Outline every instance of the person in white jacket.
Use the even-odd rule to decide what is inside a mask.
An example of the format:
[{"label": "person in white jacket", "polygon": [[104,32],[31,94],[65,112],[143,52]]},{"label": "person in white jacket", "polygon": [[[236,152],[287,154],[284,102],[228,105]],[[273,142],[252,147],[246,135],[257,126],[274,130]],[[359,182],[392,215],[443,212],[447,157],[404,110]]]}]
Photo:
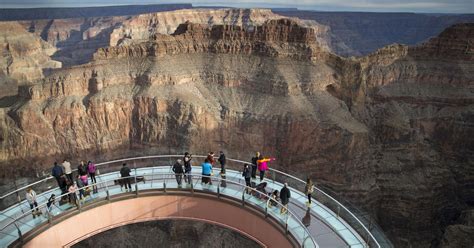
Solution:
[{"label": "person in white jacket", "polygon": [[69,161],[66,160],[68,159],[64,159],[63,163],[62,164],[63,169],[65,174],[69,180],[70,182],[74,182],[73,178],[72,173],[71,165]]},{"label": "person in white jacket", "polygon": [[35,218],[37,214],[38,216],[41,215],[41,211],[39,211],[38,206],[37,199],[37,195],[35,191],[30,188],[28,188],[26,195],[26,199],[29,204],[32,211],[33,218]]}]

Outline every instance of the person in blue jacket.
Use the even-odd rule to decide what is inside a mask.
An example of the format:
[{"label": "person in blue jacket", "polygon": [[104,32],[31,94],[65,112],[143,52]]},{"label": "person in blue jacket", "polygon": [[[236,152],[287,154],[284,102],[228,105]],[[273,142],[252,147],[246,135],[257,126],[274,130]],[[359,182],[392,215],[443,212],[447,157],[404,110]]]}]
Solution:
[{"label": "person in blue jacket", "polygon": [[60,166],[59,166],[57,162],[54,162],[54,165],[52,169],[52,173],[51,173],[53,177],[57,180],[58,186],[61,187],[60,179],[61,177],[64,173],[63,168]]},{"label": "person in blue jacket", "polygon": [[212,166],[209,160],[210,159],[205,159],[204,163],[202,163],[202,183],[209,184],[207,183],[212,184],[210,176],[211,176],[212,170]]}]

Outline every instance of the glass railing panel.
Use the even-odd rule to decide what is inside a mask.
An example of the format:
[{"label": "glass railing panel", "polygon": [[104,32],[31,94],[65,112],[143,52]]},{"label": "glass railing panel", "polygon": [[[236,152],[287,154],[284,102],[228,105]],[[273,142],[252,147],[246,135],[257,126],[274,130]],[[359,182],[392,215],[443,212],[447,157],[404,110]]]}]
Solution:
[{"label": "glass railing panel", "polygon": [[8,244],[12,243],[20,238],[17,228],[12,224],[6,227],[1,231],[0,232],[0,236],[2,236],[2,238],[0,240],[0,247],[7,247]]}]

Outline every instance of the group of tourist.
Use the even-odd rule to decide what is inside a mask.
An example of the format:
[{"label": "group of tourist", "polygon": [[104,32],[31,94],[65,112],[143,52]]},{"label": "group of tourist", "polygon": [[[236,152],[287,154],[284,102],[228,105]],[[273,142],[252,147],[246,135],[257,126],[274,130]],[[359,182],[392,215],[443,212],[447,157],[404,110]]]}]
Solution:
[{"label": "group of tourist", "polygon": [[[184,182],[190,185],[192,184],[192,156],[189,152],[185,152],[185,153],[182,159],[177,159],[173,166],[172,165],[172,170],[175,174],[176,180],[179,188],[182,186],[182,180],[184,175]],[[209,152],[203,163],[201,164],[202,170],[202,183],[212,185],[211,177],[214,175],[212,169],[216,162],[214,152]],[[221,176],[225,176],[226,157],[223,151],[220,151],[220,154],[217,160],[220,164],[221,168],[221,173],[220,171]]]},{"label": "group of tourist", "polygon": [[[83,188],[89,185],[89,177],[91,183],[97,183],[96,178],[96,174],[98,171],[96,165],[90,161],[87,162],[87,164],[82,160],[77,167],[77,173],[74,178],[72,171],[70,161],[64,160],[60,167],[55,161],[55,163],[52,172],[53,177],[57,180],[59,188],[61,189],[62,194],[69,192],[69,201],[76,204],[77,200],[76,191],[79,191],[79,199],[81,200],[91,191],[90,188]],[[97,187],[93,187],[94,189]]]},{"label": "group of tourist", "polygon": [[[35,217],[38,216],[42,215],[42,212],[39,210],[37,200],[37,195],[35,191],[31,188],[28,188],[27,191],[26,195],[26,199],[30,206],[33,217],[33,218],[37,218]],[[46,205],[47,209],[47,211],[49,214],[51,210],[53,205],[55,202],[55,194],[52,194],[48,200]]]},{"label": "group of tourist", "polygon": [[[246,192],[255,196],[261,199],[267,199],[271,197],[270,206],[277,206],[279,201],[280,201],[283,206],[280,213],[285,214],[287,211],[287,207],[291,194],[287,183],[279,190],[274,190],[270,192],[266,192],[267,182],[263,182],[267,170],[268,172],[269,167],[268,163],[275,160],[275,158],[264,157],[258,151],[255,157],[252,157],[252,164],[244,164],[242,175],[244,177],[247,187]],[[226,157],[224,152],[220,151],[219,157],[216,161],[214,152],[209,152],[203,163],[201,165],[201,184],[212,185],[213,169],[217,161],[220,163],[221,169],[220,175],[225,178]],[[175,175],[178,187],[182,187],[183,176],[185,183],[192,185],[192,177],[191,175],[192,167],[191,163],[192,159],[192,155],[188,152],[186,152],[182,159],[177,159],[171,168]],[[313,188],[312,182],[309,178],[308,180],[305,191],[308,196],[309,204],[311,204],[311,196]],[[260,183],[257,185],[251,181],[256,179],[257,170],[259,171]]]},{"label": "group of tourist", "polygon": [[74,204],[78,204],[77,199],[76,191],[80,192],[79,193],[79,200],[82,200],[85,196],[89,195],[91,190],[95,193],[97,193],[97,187],[87,187],[89,184],[89,177],[91,184],[97,183],[96,176],[98,172],[97,166],[91,161],[88,161],[87,164],[82,160],[77,167],[77,173],[74,177],[73,172],[71,167],[71,163],[65,158],[63,162],[60,166],[56,161],[54,164],[51,175],[56,179],[58,186],[61,190],[62,195],[69,193],[68,196],[69,202]]},{"label": "group of tourist", "polygon": [[274,158],[268,158],[264,157],[259,153],[261,152],[256,152],[256,156],[251,158],[251,165],[247,164],[245,164],[243,169],[242,176],[244,177],[246,184],[247,187],[252,187],[252,182],[251,184],[252,179],[256,181],[256,174],[257,170],[259,171],[260,181],[263,181],[266,172],[269,169],[268,162],[273,161],[276,159]]},{"label": "group of tourist", "polygon": [[[78,204],[77,191],[79,194],[79,200],[83,200],[90,192],[97,193],[97,188],[93,184],[92,187],[87,187],[89,184],[89,177],[91,183],[97,183],[96,179],[96,175],[99,172],[96,165],[92,161],[88,161],[87,164],[82,160],[77,167],[77,173],[74,177],[71,164],[66,158],[61,165],[55,162],[51,171],[51,174],[55,179],[63,197],[59,201],[65,201],[76,205]],[[32,212],[33,218],[42,214],[38,207],[37,198],[37,194],[32,188],[28,188],[25,197],[30,206]],[[55,203],[55,194],[52,194],[48,200],[47,204],[48,212]]]},{"label": "group of tourist", "polygon": [[[243,169],[242,176],[245,178],[246,186],[252,188],[252,179],[256,180],[256,174],[257,170],[259,171],[260,181],[263,181],[266,172],[269,169],[268,162],[276,160],[274,158],[270,158],[264,157],[258,152],[256,152],[256,156],[251,158],[252,164],[245,164]],[[265,189],[268,183],[264,182],[259,183],[261,184],[256,185],[255,190],[260,193],[256,194],[265,200],[266,194],[273,200],[269,202],[271,207],[277,205],[278,200],[280,200],[282,205],[281,213],[286,213],[287,207],[291,194],[287,183],[285,183],[283,188],[282,188],[279,193],[277,189],[272,192],[266,192]],[[311,200],[314,187],[312,180],[308,177],[305,187],[305,193],[308,198],[307,206],[310,207],[312,203]]]},{"label": "group of tourist", "polygon": [[[62,198],[72,204],[78,204],[77,191],[80,200],[90,194],[92,188],[93,192],[97,194],[97,187],[88,187],[90,178],[91,185],[96,183],[96,175],[99,171],[96,165],[89,160],[87,164],[82,160],[77,167],[77,173],[74,177],[70,162],[65,159],[61,165],[55,162],[51,174],[55,178],[63,196],[67,196]],[[261,199],[271,199],[269,207],[277,206],[280,201],[282,206],[281,211],[282,215],[287,212],[287,207],[291,194],[287,183],[279,190],[271,190],[267,192],[267,182],[264,181],[265,174],[269,167],[268,163],[276,158],[263,157],[258,151],[251,160],[251,164],[244,164],[242,172],[247,187],[246,193],[251,194]],[[219,156],[216,161],[214,152],[209,152],[201,166],[202,171],[201,184],[212,185],[213,169],[217,160],[221,166],[220,175],[225,178],[226,166],[227,160],[224,152],[220,151]],[[183,176],[185,184],[192,185],[192,163],[193,157],[189,152],[185,152],[182,159],[177,159],[173,165],[172,170],[175,174],[178,187],[182,186]],[[120,171],[121,178],[118,180],[121,187],[125,186],[125,190],[132,190],[130,176],[131,171],[125,162]],[[36,200],[36,192],[29,188],[26,194],[26,199],[30,206],[34,218],[42,213],[38,209],[38,204]],[[308,208],[311,204],[311,197],[314,186],[310,178],[308,178],[305,189],[305,193],[308,197]],[[56,197],[53,193],[48,200],[47,206],[49,210],[54,203]],[[260,182],[257,186],[255,182],[257,169],[259,172]]]}]

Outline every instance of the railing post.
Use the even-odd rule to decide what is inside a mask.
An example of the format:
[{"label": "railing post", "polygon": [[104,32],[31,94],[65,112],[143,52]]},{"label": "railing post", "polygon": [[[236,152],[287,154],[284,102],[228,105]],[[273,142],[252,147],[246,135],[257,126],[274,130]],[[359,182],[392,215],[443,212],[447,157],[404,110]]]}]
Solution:
[{"label": "railing post", "polygon": [[156,167],[152,167],[152,172],[151,183],[150,188],[153,188],[154,174],[154,168]]},{"label": "railing post", "polygon": [[[50,210],[49,207],[46,206],[46,210],[48,217],[48,224],[51,224],[52,222],[52,216],[50,215],[52,215]],[[54,204],[53,202],[52,206]]]},{"label": "railing post", "polygon": [[137,173],[136,162],[134,162],[134,169],[135,173],[134,173],[135,189],[135,195],[136,197],[138,196],[138,192],[137,177]]},{"label": "railing post", "polygon": [[138,197],[138,186],[136,178],[136,174],[135,176],[135,196]]},{"label": "railing post", "polygon": [[23,209],[21,205],[21,199],[20,195],[18,191],[17,183],[16,182],[16,177],[13,182],[15,187],[15,193],[17,197],[18,205],[20,208],[22,213],[24,213]]},{"label": "railing post", "polygon": [[367,231],[366,242],[366,246],[367,248],[370,247],[369,244],[369,234]]},{"label": "railing post", "polygon": [[340,216],[340,205],[338,205],[337,214],[338,219]]},{"label": "railing post", "polygon": [[166,192],[166,182],[163,182],[163,187],[165,194]]},{"label": "railing post", "polygon": [[17,229],[20,241],[21,244],[23,244],[23,238],[22,233],[17,224],[16,223],[15,221],[14,224]]},{"label": "railing post", "polygon": [[247,189],[247,187],[245,187],[242,193],[242,206],[245,206],[245,192]]},{"label": "railing post", "polygon": [[220,184],[218,184],[217,187],[217,195],[219,199],[220,197]]},{"label": "railing post", "polygon": [[77,203],[77,207],[80,213],[82,210],[82,206],[81,201],[76,201]]},{"label": "railing post", "polygon": [[[109,203],[110,201],[110,194],[107,181],[103,182],[101,178],[98,179],[101,181],[104,185],[105,183],[106,194],[106,198]],[[117,180],[121,180],[120,178]]]},{"label": "railing post", "polygon": [[268,209],[269,203],[271,199],[270,197],[269,197],[266,203],[265,210],[265,216],[267,219],[268,215]]}]

